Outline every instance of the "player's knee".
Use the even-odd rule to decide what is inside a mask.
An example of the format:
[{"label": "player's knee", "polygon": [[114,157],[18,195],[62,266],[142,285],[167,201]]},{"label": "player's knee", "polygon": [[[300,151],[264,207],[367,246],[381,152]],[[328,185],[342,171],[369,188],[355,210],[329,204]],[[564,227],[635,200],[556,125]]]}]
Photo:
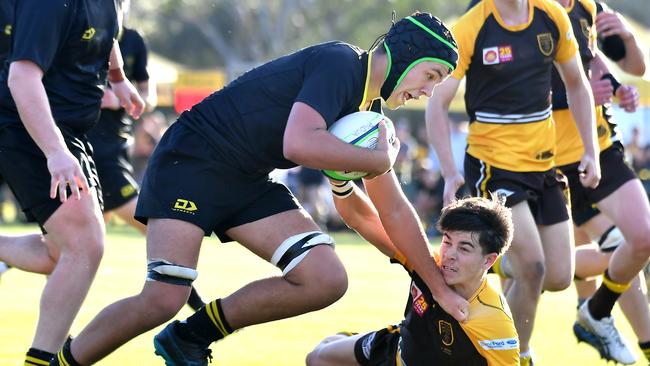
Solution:
[{"label": "player's knee", "polygon": [[561,271],[557,271],[557,273],[553,274],[549,273],[545,275],[544,286],[544,290],[553,292],[556,291],[562,291],[568,288],[571,284],[573,278],[572,277],[570,271],[563,271],[563,273],[558,273]]},{"label": "player's knee", "polygon": [[145,287],[145,290],[140,294],[142,307],[146,312],[147,316],[156,324],[161,324],[173,318],[182,308],[185,304],[187,296],[185,292],[181,291],[165,291],[166,288],[158,287],[154,289]]},{"label": "player's knee", "polygon": [[313,350],[306,356],[306,366],[331,366],[332,364],[322,357],[320,350],[321,346],[322,348],[322,343],[321,343]]},{"label": "player's knee", "polygon": [[529,263],[525,263],[523,267],[524,269],[520,275],[520,279],[525,282],[531,284],[542,284],[546,273],[546,267],[543,261],[533,261]]},{"label": "player's knee", "polygon": [[347,274],[343,268],[339,270],[330,271],[326,273],[322,273],[316,286],[317,291],[321,293],[322,300],[324,301],[324,306],[327,306],[335,302],[343,296],[347,290],[348,284]]},{"label": "player's knee", "polygon": [[640,225],[635,232],[630,235],[627,241],[628,245],[631,245],[632,249],[640,256],[650,256],[650,226],[644,225]]}]

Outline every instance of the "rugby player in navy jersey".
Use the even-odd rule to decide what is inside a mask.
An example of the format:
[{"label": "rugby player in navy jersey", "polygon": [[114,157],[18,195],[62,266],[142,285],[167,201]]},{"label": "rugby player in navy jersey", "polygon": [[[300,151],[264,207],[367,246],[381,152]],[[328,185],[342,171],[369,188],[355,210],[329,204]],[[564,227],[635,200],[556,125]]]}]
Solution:
[{"label": "rugby player in navy jersey", "polygon": [[[118,99],[110,88],[106,88],[102,100],[102,107],[99,121],[94,128],[88,132],[88,139],[92,146],[103,197],[104,209],[104,219],[106,223],[114,213],[142,233],[146,235],[146,226],[134,218],[135,209],[138,195],[139,187],[134,175],[130,157],[129,149],[133,142],[133,122],[119,103]],[[156,100],[156,87],[151,83],[147,69],[147,46],[142,36],[135,30],[123,26],[119,36],[119,44],[124,62],[124,71],[127,78],[131,81],[146,104],[146,109],[149,113],[155,108]],[[204,303],[193,286],[188,301],[188,305],[197,311]],[[122,6],[125,23],[128,18],[129,3],[125,2]]]},{"label": "rugby player in navy jersey", "polygon": [[[320,169],[366,171],[371,178],[387,173],[396,159],[398,148],[388,143],[385,126],[380,123],[380,137],[376,150],[358,148],[342,142],[327,131],[328,126],[347,114],[369,109],[376,99],[382,98],[389,108],[397,108],[409,100],[431,95],[434,86],[444,80],[455,67],[458,54],[451,32],[434,16],[419,13],[395,23],[378,47],[369,51],[338,41],[311,46],[253,69],[182,114],[164,135],[149,162],[138,201],[136,218],[148,222],[148,278],[141,293],[117,302],[103,310],[78,336],[64,346],[53,364],[92,364],[134,337],[171,319],[187,300],[191,284],[198,274],[195,270],[202,238],[215,232],[222,242],[236,241],[261,258],[278,266],[283,275],[252,282],[227,297],[213,301],[184,321],[171,323],[153,339],[156,351],[168,364],[189,365],[206,365],[210,356],[210,344],[244,327],[290,317],[326,307],[342,296],[348,287],[345,271],[334,251],[332,238],[320,230],[284,185],[271,181],[268,174],[276,168],[288,168],[299,165]],[[393,241],[429,288],[437,301],[454,319],[463,320],[466,316],[467,301],[447,287],[429,255],[424,238],[412,230]],[[402,194],[386,198],[396,207],[392,225],[417,225],[418,220]]]},{"label": "rugby player in navy jersey", "polygon": [[[466,198],[452,203],[443,209],[438,225],[443,237],[439,252],[434,255],[447,283],[470,302],[469,311],[471,315],[466,322],[458,322],[438,306],[418,275],[391,242],[389,229],[382,226],[382,217],[390,213],[382,212],[388,206],[379,204],[375,207],[360,190],[354,189],[348,198],[335,200],[336,205],[344,220],[361,235],[392,259],[402,264],[412,277],[405,318],[398,326],[391,326],[375,332],[350,336],[341,334],[325,338],[307,357],[307,366],[342,366],[365,365],[385,366],[410,365],[519,365],[519,348],[517,334],[506,301],[486,280],[486,272],[500,254],[505,253],[511,241],[513,229],[510,210],[498,202],[482,198]],[[392,188],[387,179],[381,182],[379,178],[365,183],[368,193],[377,192],[385,193]]]},{"label": "rugby player in navy jersey", "polygon": [[16,0],[11,32],[11,49],[0,77],[0,172],[15,194],[22,208],[38,222],[56,249],[56,253],[22,251],[20,259],[30,262],[56,261],[42,294],[36,333],[26,357],[26,365],[45,365],[63,344],[73,321],[87,293],[99,264],[103,250],[104,232],[98,196],[96,173],[85,134],[96,122],[107,77],[117,96],[130,114],[138,116],[144,106],[133,86],[124,77],[119,49],[115,39],[118,28],[118,7],[113,1],[57,0],[48,1]]}]

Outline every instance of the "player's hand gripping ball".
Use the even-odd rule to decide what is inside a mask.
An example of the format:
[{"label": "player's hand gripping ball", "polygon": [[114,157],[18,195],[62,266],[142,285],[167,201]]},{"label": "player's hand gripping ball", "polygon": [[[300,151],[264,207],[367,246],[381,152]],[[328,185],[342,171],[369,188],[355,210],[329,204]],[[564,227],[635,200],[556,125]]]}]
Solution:
[{"label": "player's hand gripping ball", "polygon": [[[342,140],[358,147],[373,149],[377,146],[379,135],[379,124],[382,120],[385,121],[387,134],[389,143],[393,143],[395,139],[395,129],[391,120],[387,117],[379,113],[368,111],[362,111],[347,115],[335,122],[328,130],[332,134]],[[365,176],[369,173],[364,172],[344,171],[322,170],[327,177],[337,180],[344,181],[355,180]]]}]

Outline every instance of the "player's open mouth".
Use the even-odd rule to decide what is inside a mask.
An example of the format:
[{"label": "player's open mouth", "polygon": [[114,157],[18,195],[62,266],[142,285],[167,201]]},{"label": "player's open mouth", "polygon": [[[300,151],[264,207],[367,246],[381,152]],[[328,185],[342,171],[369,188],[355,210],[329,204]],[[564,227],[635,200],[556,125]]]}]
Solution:
[{"label": "player's open mouth", "polygon": [[450,272],[457,272],[457,269],[450,267],[446,265],[442,265],[442,269],[445,271]]}]

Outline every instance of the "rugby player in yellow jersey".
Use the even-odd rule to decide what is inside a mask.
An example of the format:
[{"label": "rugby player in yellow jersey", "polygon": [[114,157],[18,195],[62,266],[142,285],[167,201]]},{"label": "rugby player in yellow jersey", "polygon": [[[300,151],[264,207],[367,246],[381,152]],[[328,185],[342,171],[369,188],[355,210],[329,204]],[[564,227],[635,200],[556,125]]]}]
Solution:
[{"label": "rugby player in yellow jersey", "polygon": [[[434,256],[447,284],[469,301],[469,316],[466,322],[458,322],[437,304],[424,283],[392,244],[378,217],[382,213],[355,216],[354,212],[372,212],[371,206],[361,193],[334,201],[345,222],[353,223],[353,228],[379,248],[385,254],[402,264],[412,277],[410,292],[404,319],[399,326],[390,326],[375,332],[350,336],[341,334],[325,338],[307,357],[307,366],[331,366],[366,365],[384,366],[457,365],[519,365],[518,337],[505,299],[486,282],[486,272],[500,254],[506,251],[512,238],[513,227],[510,210],[496,200],[474,197],[453,202],[443,209],[438,226],[443,235],[441,249]],[[368,181],[369,189],[376,191],[381,183]]]},{"label": "rugby player in yellow jersey", "polygon": [[[484,0],[463,15],[452,30],[459,43],[459,65],[450,78],[436,88],[428,103],[426,117],[430,137],[440,160],[445,184],[444,200],[449,201],[464,182],[475,196],[487,196],[491,191],[506,198],[506,205],[512,209],[515,232],[511,249],[505,261],[514,281],[506,294],[519,335],[522,364],[531,364],[532,358],[529,348],[538,300],[542,290],[561,290],[568,287],[573,277],[572,231],[561,184],[554,169],[555,135],[549,98],[552,65],[556,65],[561,72],[585,149],[580,164],[582,185],[596,187],[600,177],[592,96],[577,53],[577,44],[566,12],[555,1],[537,0]],[[467,80],[465,100],[471,122],[463,178],[453,163],[449,139],[448,107],[464,76]]]},{"label": "rugby player in yellow jersey", "polygon": [[[625,110],[635,110],[639,96],[631,86],[612,87],[613,78],[597,53],[596,44],[597,4],[592,0],[556,0],[567,10],[579,45],[583,65],[587,73],[591,69],[592,87],[597,104],[596,110],[601,163],[603,174],[599,187],[593,189],[584,187],[579,183],[577,167],[583,150],[569,110],[565,92],[559,74],[553,73],[553,118],[556,124],[557,140],[556,164],[567,177],[569,182],[573,223],[590,239],[598,241],[602,250],[613,255],[604,268],[598,268],[601,260],[580,250],[576,251],[577,263],[576,274],[580,277],[604,273],[601,288],[585,303],[580,306],[578,322],[574,326],[574,331],[579,340],[586,341],[596,347],[604,358],[625,364],[633,364],[636,358],[618,332],[611,317],[611,311],[616,301],[623,293],[627,293],[621,304],[627,316],[631,319],[642,349],[648,349],[650,337],[650,317],[645,298],[640,288],[638,274],[650,255],[650,208],[639,180],[625,162],[623,150],[612,119],[610,106],[602,103],[611,100],[612,94],[616,95]],[[598,217],[600,209],[608,219]],[[596,267],[596,273],[590,273],[590,267]],[[634,279],[634,289],[628,290]],[[609,28],[613,27],[612,22],[607,22]]]}]

